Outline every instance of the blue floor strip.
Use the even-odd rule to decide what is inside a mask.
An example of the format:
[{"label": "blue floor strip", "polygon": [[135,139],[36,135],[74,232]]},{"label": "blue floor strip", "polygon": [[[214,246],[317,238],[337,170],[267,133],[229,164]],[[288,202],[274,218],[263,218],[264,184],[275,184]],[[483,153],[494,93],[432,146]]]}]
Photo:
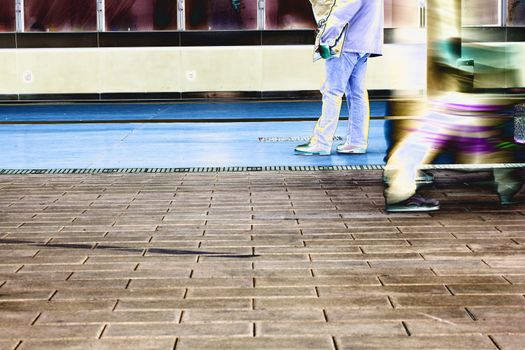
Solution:
[{"label": "blue floor strip", "polygon": [[[66,104],[44,105],[6,105],[0,106],[0,123],[8,123],[77,122],[169,122],[184,121],[188,122],[205,121],[248,121],[271,120],[311,120],[319,117],[322,103],[313,101],[292,102],[255,102],[233,103],[175,103],[129,104]],[[387,103],[383,101],[372,101],[370,107],[372,117],[384,117],[387,112]],[[342,108],[342,118],[348,117],[348,108]]]},{"label": "blue floor strip", "polygon": [[[299,156],[294,154],[294,147],[308,139],[315,125],[314,121],[274,122],[191,123],[145,123],[6,125],[0,125],[0,148],[2,152],[0,159],[0,169],[64,169],[181,168],[252,167],[281,166],[338,166],[382,164],[387,147],[384,135],[384,120],[373,120],[371,124],[369,150],[368,154],[356,155],[341,155],[334,152],[331,156]],[[345,134],[346,122],[341,122],[336,134],[340,137]],[[266,139],[280,142],[261,142]],[[335,141],[334,146],[343,141]]]}]

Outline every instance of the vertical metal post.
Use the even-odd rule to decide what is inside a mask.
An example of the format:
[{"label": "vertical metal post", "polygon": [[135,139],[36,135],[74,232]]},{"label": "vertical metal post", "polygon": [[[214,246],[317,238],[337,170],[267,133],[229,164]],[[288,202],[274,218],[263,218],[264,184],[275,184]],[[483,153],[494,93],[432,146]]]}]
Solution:
[{"label": "vertical metal post", "polygon": [[265,8],[266,8],[265,4],[265,0],[257,0],[257,28],[260,30],[264,30],[265,28]]},{"label": "vertical metal post", "polygon": [[106,31],[105,18],[105,0],[96,0],[97,18],[97,31],[102,32]]},{"label": "vertical metal post", "polygon": [[16,5],[15,9],[16,17],[15,19],[16,23],[16,32],[24,32],[25,25],[24,16],[24,0],[16,0]]},{"label": "vertical metal post", "polygon": [[177,26],[179,31],[181,31],[185,30],[185,7],[184,0],[178,0],[177,5],[177,21],[178,25]]},{"label": "vertical metal post", "polygon": [[501,24],[500,22],[499,26],[507,26],[508,16],[508,0],[500,0],[500,7],[501,13],[500,18]]}]

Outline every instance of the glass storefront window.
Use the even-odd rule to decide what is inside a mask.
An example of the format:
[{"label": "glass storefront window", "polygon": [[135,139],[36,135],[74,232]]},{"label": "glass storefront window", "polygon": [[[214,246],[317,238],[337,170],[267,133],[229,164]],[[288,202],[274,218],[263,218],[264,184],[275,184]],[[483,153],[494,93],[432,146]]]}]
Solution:
[{"label": "glass storefront window", "polygon": [[501,9],[501,0],[462,0],[462,26],[495,26],[500,25]]},{"label": "glass storefront window", "polygon": [[508,0],[508,13],[507,17],[509,26],[525,26],[525,0]]},{"label": "glass storefront window", "polygon": [[309,1],[301,0],[266,0],[265,29],[314,29],[317,27],[315,21],[312,10],[312,7]]},{"label": "glass storefront window", "polygon": [[140,31],[163,30],[177,30],[177,0],[105,0],[106,31]]},{"label": "glass storefront window", "polygon": [[252,30],[257,29],[257,0],[186,0],[185,5],[186,30],[234,30],[241,29]]},{"label": "glass storefront window", "polygon": [[419,2],[415,0],[384,0],[384,18],[385,28],[416,28],[420,26],[420,11]]},{"label": "glass storefront window", "polygon": [[11,32],[15,31],[15,0],[0,0],[0,32]]},{"label": "glass storefront window", "polygon": [[62,32],[85,31],[96,31],[96,0],[24,0],[25,26],[25,31]]}]

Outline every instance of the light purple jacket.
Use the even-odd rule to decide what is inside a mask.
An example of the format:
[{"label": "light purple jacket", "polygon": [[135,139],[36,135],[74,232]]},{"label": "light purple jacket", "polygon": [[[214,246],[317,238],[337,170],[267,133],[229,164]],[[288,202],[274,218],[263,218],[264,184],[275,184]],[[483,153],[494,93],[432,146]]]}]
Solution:
[{"label": "light purple jacket", "polygon": [[383,0],[335,0],[326,18],[321,21],[319,44],[331,47],[336,53],[345,52],[349,52],[366,53],[372,56],[377,56],[382,55],[383,35],[384,19]]}]

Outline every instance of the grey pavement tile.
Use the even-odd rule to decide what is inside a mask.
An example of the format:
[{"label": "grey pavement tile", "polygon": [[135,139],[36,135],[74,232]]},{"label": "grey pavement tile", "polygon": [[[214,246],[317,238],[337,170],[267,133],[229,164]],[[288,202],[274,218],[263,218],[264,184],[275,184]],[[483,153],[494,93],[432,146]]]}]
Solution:
[{"label": "grey pavement tile", "polygon": [[0,350],[11,350],[15,349],[19,342],[18,340],[0,340]]},{"label": "grey pavement tile", "polygon": [[225,349],[236,350],[243,350],[247,349],[254,350],[264,350],[268,349],[277,350],[333,350],[332,338],[328,336],[305,336],[263,337],[242,337],[236,338],[232,337],[226,338],[191,338],[181,337],[177,345],[177,350],[221,350]]},{"label": "grey pavement tile", "polygon": [[98,289],[90,290],[86,289],[78,290],[60,290],[53,296],[53,300],[59,301],[60,300],[102,300],[106,299],[115,300],[156,300],[183,299],[185,292],[185,288],[172,288],[168,289],[158,289],[154,290],[146,289],[135,290],[125,289],[126,290],[118,289],[105,289],[103,295]]},{"label": "grey pavement tile", "polygon": [[139,350],[173,350],[175,342],[175,339],[163,338],[165,339],[103,339],[97,340],[93,339],[71,340],[43,340],[33,341],[35,340],[24,341],[18,349],[25,350],[83,350],[87,349],[92,350],[124,350],[133,348]]},{"label": "grey pavement tile", "polygon": [[0,265],[8,264],[33,265],[50,265],[73,264],[82,264],[86,260],[86,256],[61,257],[56,257],[52,256],[46,257],[42,257],[37,255],[37,256],[29,258],[19,257],[0,257]]},{"label": "grey pavement tile", "polygon": [[388,253],[380,254],[366,254],[368,253],[357,254],[310,254],[311,258],[313,262],[332,261],[376,261],[403,260],[422,260],[422,256],[417,253],[412,252],[406,253],[400,252],[395,252],[395,247],[392,252]]},{"label": "grey pavement tile", "polygon": [[22,280],[14,281],[9,281],[2,287],[2,291],[27,291],[50,290],[72,290],[95,289],[101,291],[109,289],[125,289],[130,279],[114,279],[109,284],[107,280],[91,280],[81,281],[83,280],[51,281],[44,280],[36,281],[31,280],[27,281]]},{"label": "grey pavement tile", "polygon": [[434,295],[438,294],[445,295],[451,295],[444,286],[436,285],[398,285],[396,286],[356,286],[318,287],[317,290],[320,297],[333,297],[356,296],[362,296],[366,295],[371,296],[382,295],[391,296],[402,295],[400,296],[409,295]]},{"label": "grey pavement tile", "polygon": [[36,319],[39,314],[37,311],[17,311],[3,310],[0,313],[0,327],[9,326],[24,326],[22,325],[28,326]]},{"label": "grey pavement tile", "polygon": [[181,311],[173,310],[168,311],[85,311],[79,311],[74,313],[70,312],[50,311],[46,311],[41,314],[36,323],[38,325],[65,324],[123,324],[166,323],[177,323],[181,315]]},{"label": "grey pavement tile", "polygon": [[419,320],[415,321],[411,320],[407,320],[405,323],[409,332],[414,336],[427,335],[441,335],[464,334],[512,334],[525,333],[525,322],[510,322],[502,323],[497,320],[481,321],[461,321],[457,320],[444,322],[436,320]]},{"label": "grey pavement tile", "polygon": [[[198,262],[192,261],[169,261],[164,264],[161,262],[150,262],[146,261],[142,262],[138,265],[137,271],[156,270],[189,269],[198,269],[202,270],[209,269],[252,269],[252,259],[250,254],[247,258],[234,255],[208,255],[204,256],[199,254],[198,258]],[[242,258],[245,261],[238,261]]]},{"label": "grey pavement tile", "polygon": [[297,261],[293,262],[281,261],[255,261],[254,264],[255,269],[320,269],[324,269],[331,268],[338,269],[348,267],[364,268],[369,267],[365,259],[356,259],[354,260],[345,260],[323,261]]},{"label": "grey pavement tile", "polygon": [[362,253],[358,246],[333,246],[331,247],[255,247],[254,251],[256,255],[265,255],[267,256],[272,255],[295,254],[304,254],[327,253]]},{"label": "grey pavement tile", "polygon": [[147,289],[158,289],[181,288],[223,288],[227,287],[234,288],[249,288],[253,286],[253,278],[195,278],[173,279],[133,279],[129,284],[128,289],[134,290]]},{"label": "grey pavement tile", "polygon": [[493,306],[488,306],[484,307],[469,307],[468,309],[473,316],[476,320],[487,321],[499,320],[501,322],[522,322],[525,318],[525,307],[513,306],[509,307]]},{"label": "grey pavement tile", "polygon": [[525,273],[521,274],[507,275],[509,273],[503,273],[507,276],[504,277],[511,282],[513,284],[525,284]]},{"label": "grey pavement tile", "polygon": [[448,285],[448,286],[454,295],[499,295],[497,296],[506,295],[525,295],[525,284],[499,285],[472,284],[466,285],[452,285]]},{"label": "grey pavement tile", "polygon": [[381,277],[382,276],[411,276],[416,275],[423,276],[427,275],[432,276],[436,276],[430,268],[412,267],[395,268],[395,267],[378,268],[354,267],[339,267],[337,268],[329,269],[323,268],[317,269],[313,269],[313,275],[317,277],[324,277],[337,276],[341,277],[348,276],[354,276],[372,275]]},{"label": "grey pavement tile", "polygon": [[100,280],[107,279],[105,280],[122,279],[138,279],[145,278],[143,279],[160,278],[182,278],[189,277],[192,269],[186,269],[157,270],[128,271],[112,271],[90,272],[86,271],[74,272],[70,279],[71,280]]},{"label": "grey pavement tile", "polygon": [[488,337],[480,335],[456,336],[452,335],[442,336],[398,336],[394,337],[390,336],[377,336],[345,336],[336,338],[336,342],[339,350],[362,349],[381,349],[402,350],[411,349],[415,350],[424,349],[433,350],[456,349],[466,350],[475,349],[493,350],[497,349]]},{"label": "grey pavement tile", "polygon": [[35,249],[34,247],[30,247],[18,249],[11,248],[6,246],[0,246],[0,255],[4,257],[20,257],[25,258],[30,257],[28,258],[35,256],[39,251],[39,249]]},{"label": "grey pavement tile", "polygon": [[516,275],[525,275],[523,268],[517,267],[495,268],[490,268],[487,264],[487,268],[476,268],[457,266],[456,268],[450,267],[436,267],[432,270],[438,275],[444,276],[453,275],[469,275],[473,276],[480,275],[496,275],[500,276],[503,275],[507,276]]},{"label": "grey pavement tile", "polygon": [[510,334],[508,335],[493,335],[493,339],[501,350],[521,349],[525,349],[525,334]]},{"label": "grey pavement tile", "polygon": [[474,259],[470,260],[464,259],[460,260],[456,259],[448,260],[422,260],[413,259],[397,260],[391,259],[393,260],[381,261],[370,260],[370,264],[372,268],[392,268],[396,267],[401,268],[424,268],[443,269],[448,268],[465,269],[469,268],[472,269],[476,268],[481,269],[488,269],[489,267],[480,260],[482,259]]},{"label": "grey pavement tile", "polygon": [[259,287],[257,288],[199,288],[195,289],[189,288],[186,297],[187,299],[200,298],[243,298],[247,297],[254,298],[273,298],[288,297],[292,298],[297,297],[314,297],[317,295],[315,289],[312,287],[282,287],[278,288],[268,287]]},{"label": "grey pavement tile", "polygon": [[208,268],[202,269],[195,268],[193,271],[192,277],[203,278],[237,278],[248,277],[252,278],[263,277],[293,277],[291,276],[300,277],[310,277],[311,273],[310,269],[306,268],[281,269],[273,268],[253,270],[241,269],[220,269],[212,270]]},{"label": "grey pavement tile", "polygon": [[26,265],[22,268],[21,272],[29,272],[60,271],[72,272],[77,271],[119,271],[126,272],[135,270],[136,264],[134,263],[100,263],[98,264],[50,264],[42,265],[38,264],[30,265]]},{"label": "grey pavement tile", "polygon": [[154,338],[163,337],[196,337],[225,336],[251,336],[253,333],[253,327],[251,322],[240,322],[238,323],[217,323],[195,324],[110,324],[103,334],[103,338],[113,338],[117,337],[134,338],[146,338],[150,337]]},{"label": "grey pavement tile", "polygon": [[395,306],[400,307],[432,307],[455,306],[489,306],[493,305],[504,306],[525,306],[525,299],[523,296],[513,295],[461,295],[455,296],[433,295],[427,295],[425,296],[394,296],[391,298]]},{"label": "grey pavement tile", "polygon": [[369,286],[367,285],[377,286],[381,285],[378,278],[374,276],[343,276],[341,277],[292,277],[270,278],[255,278],[255,285],[258,287],[283,287],[292,286],[296,287],[303,286],[334,286],[338,287],[351,286]]},{"label": "grey pavement tile", "polygon": [[456,285],[463,284],[469,285],[470,284],[485,284],[483,285],[491,284],[504,285],[509,283],[503,277],[499,276],[448,276],[437,276],[380,276],[379,279],[386,285],[439,285],[452,284]]},{"label": "grey pavement tile", "polygon": [[137,310],[147,310],[151,311],[156,310],[170,310],[203,309],[207,310],[214,309],[224,309],[228,310],[245,309],[252,309],[252,304],[251,299],[243,298],[232,299],[234,298],[225,299],[213,298],[215,299],[167,300],[125,300],[118,303],[116,310],[120,311]]},{"label": "grey pavement tile", "polygon": [[445,246],[446,247],[434,246],[421,246],[423,247],[412,246],[406,247],[406,246],[391,248],[393,247],[375,246],[365,246],[361,246],[361,248],[365,254],[370,255],[375,253],[378,254],[411,253],[416,253],[420,254],[433,253],[437,252],[439,253],[456,252],[473,253],[466,245],[460,245],[451,247]]},{"label": "grey pavement tile", "polygon": [[69,277],[70,273],[66,272],[51,272],[47,271],[45,272],[31,272],[23,273],[25,272],[13,273],[0,273],[0,280],[60,280],[65,280]]},{"label": "grey pavement tile", "polygon": [[6,274],[14,273],[22,267],[22,265],[0,265],[0,273],[8,273]]},{"label": "grey pavement tile", "polygon": [[[197,262],[198,254],[192,254],[188,253],[184,255],[169,254],[166,251],[166,254],[161,254],[141,256],[90,256],[85,263],[87,265],[95,264],[114,263],[132,263],[139,264],[146,263],[150,265],[161,264],[164,262],[169,265],[183,262],[190,263]],[[179,254],[184,254],[184,250],[179,250]]]},{"label": "grey pavement tile", "polygon": [[213,322],[217,323],[226,322],[233,322],[250,321],[255,322],[262,321],[307,322],[315,321],[324,322],[325,318],[321,309],[303,310],[298,310],[288,309],[282,310],[276,309],[274,310],[238,310],[234,312],[227,310],[188,310],[184,312],[182,319],[182,323],[206,323]]},{"label": "grey pavement tile", "polygon": [[32,311],[64,311],[73,312],[85,310],[85,311],[96,310],[110,310],[116,305],[116,299],[114,300],[97,300],[53,301],[46,302],[38,300],[10,301],[0,301],[0,309],[3,311],[21,312]]},{"label": "grey pavement tile", "polygon": [[69,339],[96,338],[102,329],[102,325],[35,325],[33,326],[12,326],[0,327],[0,339],[6,339]]},{"label": "grey pavement tile", "polygon": [[391,305],[386,296],[353,296],[349,297],[337,297],[315,298],[311,297],[291,298],[281,298],[255,299],[255,309],[301,309],[324,308],[337,306],[343,308],[382,308],[391,309]]},{"label": "grey pavement tile", "polygon": [[257,333],[263,336],[308,335],[324,335],[328,334],[334,336],[354,335],[401,336],[406,334],[405,330],[400,322],[393,321],[369,322],[358,322],[354,323],[342,322],[302,322],[298,323],[286,322],[263,322],[265,321],[256,324]]},{"label": "grey pavement tile", "polygon": [[437,320],[448,321],[459,320],[470,321],[471,319],[465,309],[460,307],[425,308],[397,309],[348,309],[335,306],[324,309],[327,319],[332,322],[347,321],[357,322],[366,321],[392,321],[423,320]]}]

